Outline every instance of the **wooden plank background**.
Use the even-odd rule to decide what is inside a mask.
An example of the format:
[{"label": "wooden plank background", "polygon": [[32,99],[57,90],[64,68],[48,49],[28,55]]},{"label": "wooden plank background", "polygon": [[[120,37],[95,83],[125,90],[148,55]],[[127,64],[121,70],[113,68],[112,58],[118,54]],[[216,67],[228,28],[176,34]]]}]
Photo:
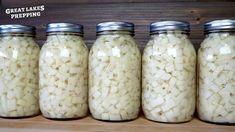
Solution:
[{"label": "wooden plank background", "polygon": [[[85,39],[89,47],[90,47],[96,38],[95,31],[95,25],[100,22],[107,21],[122,21],[133,22],[136,26],[136,33],[135,37],[137,40],[140,47],[142,50],[149,38],[149,25],[151,22],[165,20],[181,20],[190,22],[191,26],[191,31],[190,38],[197,50],[200,44],[204,37],[203,32],[203,24],[208,21],[219,19],[235,19],[235,1],[229,0],[159,0],[98,0],[100,1],[92,0],[23,0],[1,0],[0,3],[1,4],[0,11],[0,24],[4,24],[15,23],[33,25],[37,27],[37,40],[40,45],[42,45],[46,38],[45,29],[47,23],[52,22],[70,22],[82,24],[85,26]],[[34,18],[16,19],[12,20],[9,16],[5,14],[5,9],[11,7],[22,7],[36,5],[41,5],[45,5],[45,11],[41,13],[41,17]]]}]

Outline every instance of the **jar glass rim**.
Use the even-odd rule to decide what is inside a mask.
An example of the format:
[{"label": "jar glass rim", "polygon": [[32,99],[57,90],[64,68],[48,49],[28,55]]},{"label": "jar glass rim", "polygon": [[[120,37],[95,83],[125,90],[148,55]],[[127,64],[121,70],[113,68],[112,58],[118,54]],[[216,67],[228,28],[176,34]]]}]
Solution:
[{"label": "jar glass rim", "polygon": [[26,25],[14,24],[6,24],[4,25],[0,25],[0,33],[30,33],[35,34],[36,28],[33,26]]},{"label": "jar glass rim", "polygon": [[121,34],[134,36],[134,34],[135,33],[124,30],[106,30],[108,31],[97,32],[96,34],[97,36],[102,35],[115,34]]},{"label": "jar glass rim", "polygon": [[46,25],[48,26],[47,27],[46,31],[47,33],[54,32],[74,32],[82,34],[84,33],[83,30],[83,25],[71,23],[50,23]]},{"label": "jar glass rim", "polygon": [[235,31],[235,20],[231,19],[224,19],[222,20],[216,20],[208,22],[204,24],[204,33],[206,34],[216,32],[224,32]]},{"label": "jar glass rim", "polygon": [[150,33],[151,34],[157,32],[168,31],[181,30],[186,32],[190,32],[190,24],[188,22],[182,21],[162,21],[158,22],[155,22],[151,23],[149,27]]}]

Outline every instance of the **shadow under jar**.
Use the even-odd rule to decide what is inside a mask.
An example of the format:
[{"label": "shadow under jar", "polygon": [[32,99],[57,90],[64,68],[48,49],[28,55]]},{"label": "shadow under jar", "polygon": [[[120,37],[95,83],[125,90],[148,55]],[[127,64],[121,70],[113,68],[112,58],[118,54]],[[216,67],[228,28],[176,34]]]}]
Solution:
[{"label": "shadow under jar", "polygon": [[50,23],[47,27],[47,39],[41,50],[40,55],[39,64],[39,68],[40,82],[39,80],[40,88],[39,92],[40,102],[40,108],[42,113],[44,117],[48,118],[57,119],[67,119],[78,118],[86,116],[88,112],[87,92],[88,88],[88,49],[85,44],[82,37],[83,35],[83,26],[75,24],[67,23]]},{"label": "shadow under jar", "polygon": [[235,20],[217,20],[215,21],[209,22],[204,25],[204,29],[205,31],[206,37],[202,43],[198,53],[199,76],[198,101],[198,106],[197,108],[200,119],[206,121],[216,123],[226,123],[230,124],[235,123]]},{"label": "shadow under jar", "polygon": [[35,35],[35,27],[30,26],[20,25],[12,24],[14,25],[0,25],[0,116],[3,117],[17,118],[18,117],[27,117],[37,115],[39,114],[38,93],[38,64],[39,48],[34,39]]},{"label": "shadow under jar", "polygon": [[188,37],[189,32],[190,30],[189,23],[185,22],[175,21],[163,21],[161,22],[155,22],[150,25],[150,32],[151,38],[147,44],[144,50],[142,60],[142,106],[145,117],[150,120],[155,121],[170,123],[177,123],[184,122],[188,121],[192,119],[194,114],[196,102],[196,53],[194,48]]},{"label": "shadow under jar", "polygon": [[105,22],[97,25],[97,38],[89,53],[89,106],[92,116],[96,119],[110,121],[122,121],[131,120],[137,118],[140,108],[140,94],[141,86],[140,88],[141,62],[141,57],[140,52],[133,37],[134,33],[134,26],[132,23],[120,22]]}]

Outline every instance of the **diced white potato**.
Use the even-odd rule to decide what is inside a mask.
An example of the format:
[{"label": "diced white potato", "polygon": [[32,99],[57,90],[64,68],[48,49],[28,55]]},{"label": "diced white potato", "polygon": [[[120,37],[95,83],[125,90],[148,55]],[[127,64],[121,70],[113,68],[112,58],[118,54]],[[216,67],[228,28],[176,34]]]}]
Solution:
[{"label": "diced white potato", "polygon": [[60,34],[55,34],[53,35],[49,35],[46,41],[41,50],[39,62],[39,66],[40,82],[39,80],[40,87],[39,91],[40,101],[40,108],[43,115],[48,118],[65,119],[72,118],[76,118],[85,116],[88,112],[88,103],[87,99],[88,83],[88,49],[83,41],[82,37],[72,34],[66,34],[68,35]]},{"label": "diced white potato", "polygon": [[100,35],[95,42],[90,52],[89,57],[89,106],[92,116],[97,119],[104,120],[119,121],[135,119],[138,115],[140,106],[140,88],[141,58],[140,52],[132,36],[123,34],[111,34],[107,35]]},{"label": "diced white potato", "polygon": [[0,116],[5,117],[24,117],[31,116],[39,114],[38,93],[38,66],[39,48],[32,37],[23,34],[20,36],[15,35],[13,36],[9,35],[1,36],[0,41],[0,100]]},{"label": "diced white potato", "polygon": [[200,119],[208,121],[218,123],[235,123],[235,84],[234,86],[235,78],[235,67],[234,63],[235,53],[235,35],[232,33],[227,33],[212,33],[208,35],[202,43],[199,52],[198,56],[199,70],[199,78],[198,107],[198,112]]},{"label": "diced white potato", "polygon": [[183,122],[191,120],[194,113],[195,105],[196,101],[195,97],[196,91],[195,80],[196,76],[195,72],[196,66],[196,54],[194,49],[191,43],[188,39],[187,35],[183,34],[178,31],[168,31],[170,32],[152,35],[151,39],[146,46],[144,50],[142,59],[144,63],[142,65],[142,86],[143,90],[142,95],[142,100],[143,110],[146,117],[147,118],[154,121],[167,122]]}]

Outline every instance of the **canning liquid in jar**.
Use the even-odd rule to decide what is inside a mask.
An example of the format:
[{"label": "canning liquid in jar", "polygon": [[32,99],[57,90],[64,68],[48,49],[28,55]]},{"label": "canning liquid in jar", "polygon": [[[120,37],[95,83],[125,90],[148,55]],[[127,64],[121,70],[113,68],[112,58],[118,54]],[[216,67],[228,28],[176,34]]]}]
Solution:
[{"label": "canning liquid in jar", "polygon": [[197,106],[199,117],[200,119],[205,121],[217,123],[235,123],[235,32],[234,34],[235,28],[235,20],[217,20],[215,21],[209,22],[204,25],[206,37],[202,43],[198,53],[199,77],[198,102],[198,108]]},{"label": "canning liquid in jar", "polygon": [[97,25],[97,34],[98,36],[93,46],[90,51],[89,56],[89,106],[92,116],[97,119],[111,121],[122,121],[129,120],[137,118],[139,112],[140,106],[140,90],[141,58],[140,52],[133,38],[134,25],[130,23],[120,22],[105,22]]},{"label": "canning liquid in jar", "polygon": [[154,121],[175,123],[184,122],[191,120],[193,116],[195,110],[196,96],[196,79],[196,55],[195,50],[187,35],[189,32],[189,23],[185,22],[173,21],[163,21],[150,24],[150,30],[151,38],[145,47],[142,59],[142,107],[146,118]]},{"label": "canning liquid in jar", "polygon": [[11,25],[0,25],[0,117],[10,117],[14,118],[19,117],[26,117],[35,115],[39,114],[38,93],[38,64],[39,48],[34,39],[35,33],[35,27],[22,25],[13,24]]},{"label": "canning liquid in jar", "polygon": [[88,103],[87,99],[88,89],[88,49],[85,44],[82,37],[83,31],[83,26],[75,24],[67,23],[52,23],[48,24],[47,31],[47,39],[41,50],[40,57],[39,65],[40,81],[40,93],[39,91],[40,99],[40,108],[42,113],[44,117],[56,119],[67,119],[83,117],[87,115],[88,111]]}]

